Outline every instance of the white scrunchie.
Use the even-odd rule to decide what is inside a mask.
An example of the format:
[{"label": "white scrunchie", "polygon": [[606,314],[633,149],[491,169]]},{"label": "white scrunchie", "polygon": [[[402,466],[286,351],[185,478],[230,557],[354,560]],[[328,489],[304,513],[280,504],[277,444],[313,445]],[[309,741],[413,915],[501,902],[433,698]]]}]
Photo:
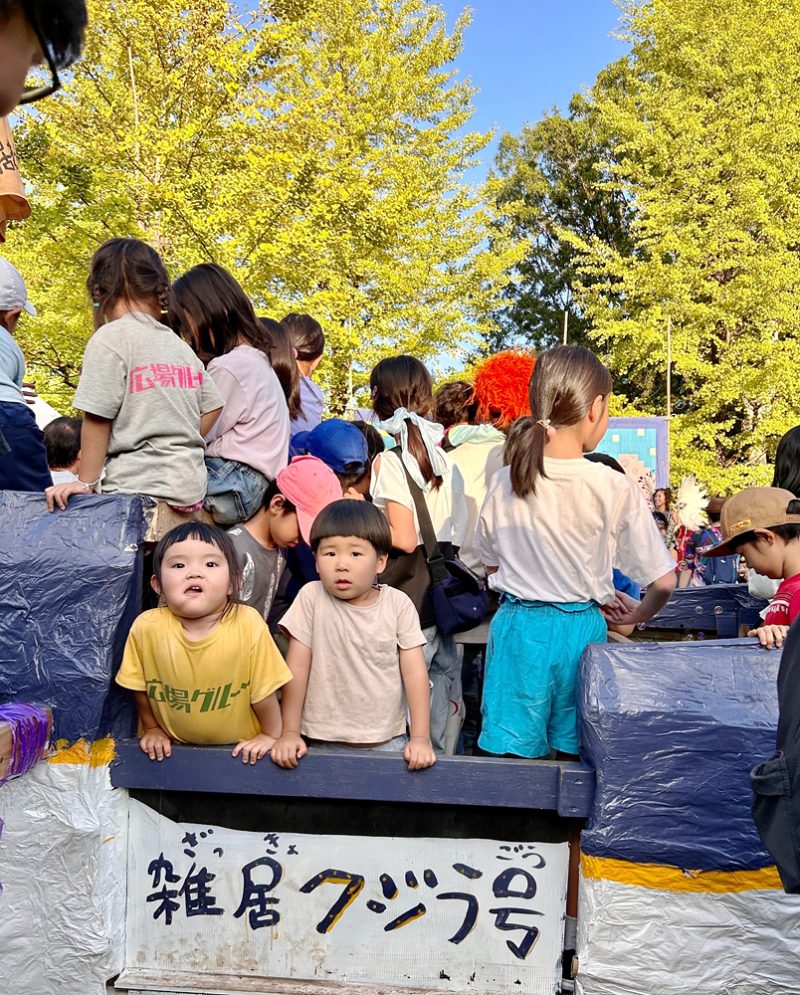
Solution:
[{"label": "white scrunchie", "polygon": [[435,475],[442,476],[448,468],[449,464],[445,455],[439,444],[444,434],[443,426],[423,418],[415,412],[409,412],[405,407],[397,408],[392,417],[378,423],[378,428],[393,436],[399,436],[402,462],[417,485],[421,488],[425,488],[426,482],[414,457],[408,450],[408,420],[418,428]]}]

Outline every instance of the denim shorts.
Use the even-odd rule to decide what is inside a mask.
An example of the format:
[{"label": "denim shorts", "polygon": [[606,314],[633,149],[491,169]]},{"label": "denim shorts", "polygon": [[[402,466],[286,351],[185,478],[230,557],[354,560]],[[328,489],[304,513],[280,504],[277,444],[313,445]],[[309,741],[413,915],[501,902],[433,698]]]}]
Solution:
[{"label": "denim shorts", "polygon": [[250,466],[241,462],[214,457],[205,457],[208,478],[207,493],[204,506],[211,514],[217,524],[223,526],[231,526],[250,519],[260,508],[268,485],[268,480],[262,473]]}]

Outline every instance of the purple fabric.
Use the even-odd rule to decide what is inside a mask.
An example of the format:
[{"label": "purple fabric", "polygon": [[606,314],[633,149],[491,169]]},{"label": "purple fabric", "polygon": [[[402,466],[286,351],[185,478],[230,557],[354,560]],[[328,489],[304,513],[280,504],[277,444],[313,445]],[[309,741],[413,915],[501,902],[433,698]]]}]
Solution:
[{"label": "purple fabric", "polygon": [[321,389],[311,378],[303,376],[300,380],[300,394],[301,410],[297,417],[291,421],[291,437],[302,431],[312,431],[322,420],[324,404],[324,396]]},{"label": "purple fabric", "polygon": [[11,762],[7,776],[0,780],[0,785],[12,777],[20,775],[31,768],[40,759],[47,744],[49,723],[44,709],[31,705],[13,703],[0,706],[0,720],[10,723],[12,733]]}]

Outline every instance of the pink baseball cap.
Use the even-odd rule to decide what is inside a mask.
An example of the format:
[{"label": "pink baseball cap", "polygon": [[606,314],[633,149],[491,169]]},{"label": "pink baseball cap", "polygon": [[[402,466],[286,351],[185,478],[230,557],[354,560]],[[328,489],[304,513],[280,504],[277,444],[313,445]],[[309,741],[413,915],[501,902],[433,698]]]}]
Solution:
[{"label": "pink baseball cap", "polygon": [[294,458],[287,467],[278,472],[276,479],[279,490],[296,508],[300,532],[304,541],[309,544],[312,524],[319,513],[332,502],[342,499],[343,494],[340,482],[331,469],[318,458],[308,455],[303,455]]}]

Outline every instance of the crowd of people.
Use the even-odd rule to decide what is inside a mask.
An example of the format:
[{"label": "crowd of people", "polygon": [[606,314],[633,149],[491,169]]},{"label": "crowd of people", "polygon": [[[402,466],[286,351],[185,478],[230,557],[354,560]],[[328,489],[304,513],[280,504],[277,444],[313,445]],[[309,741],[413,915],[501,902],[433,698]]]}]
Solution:
[{"label": "crowd of people", "polygon": [[[267,755],[283,767],[295,767],[307,750],[338,746],[402,753],[412,770],[435,764],[437,754],[457,752],[533,758],[571,757],[579,752],[576,702],[578,662],[588,643],[628,636],[668,602],[688,563],[677,548],[668,492],[655,493],[653,508],[634,479],[612,458],[594,452],[608,425],[611,375],[588,349],[563,345],[538,354],[510,351],[489,357],[476,370],[474,380],[446,383],[435,393],[425,364],[411,356],[390,356],[376,364],[369,377],[371,412],[365,420],[323,418],[326,403],[314,377],[326,339],[318,321],[306,314],[257,318],[251,300],[229,272],[214,264],[198,265],[173,282],[154,248],[132,238],[111,239],[95,252],[87,282],[96,328],[87,344],[74,403],[84,418],[58,417],[40,433],[21,389],[26,365],[13,334],[23,310],[35,315],[21,276],[7,261],[0,261],[0,487],[44,492],[50,511],[65,512],[91,492],[142,495],[151,530],[156,508],[165,504],[180,523],[153,545],[150,583],[155,607],[146,608],[132,626],[117,682],[134,693],[140,724],[140,746],[153,759],[169,757],[172,742],[234,744],[233,755],[252,764]],[[691,537],[696,553],[693,570],[742,557],[761,577],[783,580],[758,634],[765,645],[779,645],[800,603],[800,503],[779,485],[708,504],[709,525]],[[442,620],[431,555],[490,587],[492,616],[485,654],[482,647],[463,648]],[[791,432],[779,448],[775,485],[796,483],[796,438]],[[720,580],[718,567],[705,567],[706,580]]]}]

